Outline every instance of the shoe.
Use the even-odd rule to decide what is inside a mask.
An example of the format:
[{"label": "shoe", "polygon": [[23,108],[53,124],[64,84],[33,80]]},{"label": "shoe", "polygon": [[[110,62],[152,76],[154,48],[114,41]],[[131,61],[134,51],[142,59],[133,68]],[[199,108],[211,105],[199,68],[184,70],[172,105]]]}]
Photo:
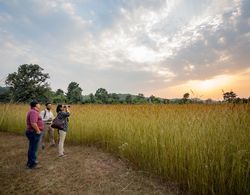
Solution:
[{"label": "shoe", "polygon": [[33,169],[39,169],[43,167],[40,165],[36,165],[31,168]]},{"label": "shoe", "polygon": [[31,166],[27,164],[27,168],[30,169],[39,169],[43,167],[40,165],[36,165],[38,164]]},{"label": "shoe", "polygon": [[62,154],[57,157],[65,157],[67,155],[64,154]]},{"label": "shoe", "polygon": [[30,164],[28,162],[26,165],[26,168],[30,168]]},{"label": "shoe", "polygon": [[[37,159],[35,162],[35,166],[40,163],[39,162]],[[28,167],[30,167],[30,163],[27,162],[26,165]]]}]

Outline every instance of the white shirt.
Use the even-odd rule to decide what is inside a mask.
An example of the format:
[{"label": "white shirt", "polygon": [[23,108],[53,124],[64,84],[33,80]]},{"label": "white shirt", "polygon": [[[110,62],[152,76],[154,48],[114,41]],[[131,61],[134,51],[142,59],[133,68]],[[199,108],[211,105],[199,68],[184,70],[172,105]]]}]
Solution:
[{"label": "white shirt", "polygon": [[[49,122],[53,122],[51,121],[55,118],[54,117],[53,113],[49,110],[46,109],[42,111],[41,110],[40,115],[42,119],[45,123],[47,122],[51,123]],[[46,115],[45,113],[46,111]]]}]

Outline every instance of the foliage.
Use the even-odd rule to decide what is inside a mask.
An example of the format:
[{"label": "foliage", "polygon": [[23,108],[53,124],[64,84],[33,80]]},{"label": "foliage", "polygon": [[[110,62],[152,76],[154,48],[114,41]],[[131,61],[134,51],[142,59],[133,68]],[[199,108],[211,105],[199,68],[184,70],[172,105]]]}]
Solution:
[{"label": "foliage", "polygon": [[99,90],[98,88],[95,94],[96,102],[99,103],[108,103],[108,100],[109,96],[107,90],[103,88],[99,88]]},{"label": "foliage", "polygon": [[228,102],[229,103],[233,103],[236,99],[237,96],[236,93],[235,93],[232,91],[228,92],[223,92],[223,97],[224,101]]},{"label": "foliage", "polygon": [[132,95],[128,94],[125,99],[125,102],[128,104],[132,104]]},{"label": "foliage", "polygon": [[0,102],[10,102],[11,100],[11,96],[9,88],[5,87],[1,87],[0,85]]},{"label": "foliage", "polygon": [[10,90],[11,98],[14,102],[27,102],[33,99],[37,99],[40,101],[45,101],[49,98],[49,94],[50,90],[49,85],[46,80],[50,77],[47,73],[42,73],[43,70],[39,65],[35,64],[24,64],[19,66],[18,71],[13,73],[9,74],[5,82],[7,86],[8,86]]},{"label": "foliage", "polygon": [[52,102],[55,103],[65,103],[67,99],[65,95],[63,90],[61,89],[57,89],[57,90],[54,94]]},{"label": "foliage", "polygon": [[72,82],[68,85],[67,100],[70,103],[80,103],[82,100],[82,90],[78,83],[74,82]]},{"label": "foliage", "polygon": [[187,103],[190,96],[190,94],[189,93],[185,93],[183,96],[183,100],[182,98],[184,104]]}]

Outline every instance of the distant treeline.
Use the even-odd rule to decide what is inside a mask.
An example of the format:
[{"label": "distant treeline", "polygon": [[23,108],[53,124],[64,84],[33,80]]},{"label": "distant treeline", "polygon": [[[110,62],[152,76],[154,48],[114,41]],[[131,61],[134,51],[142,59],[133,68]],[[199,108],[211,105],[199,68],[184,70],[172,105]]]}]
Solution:
[{"label": "distant treeline", "polygon": [[24,103],[36,99],[43,103],[48,102],[56,103],[83,104],[177,104],[198,103],[202,104],[204,103],[208,104],[228,102],[231,103],[250,103],[250,98],[239,98],[233,91],[227,92],[223,92],[223,101],[215,101],[211,99],[203,100],[196,98],[190,98],[190,93],[185,93],[182,98],[168,99],[152,96],[146,97],[141,92],[137,95],[125,94],[109,93],[105,88],[100,88],[96,90],[95,94],[92,93],[88,95],[82,95],[83,90],[82,89],[77,82],[70,82],[67,89],[67,93],[60,89],[55,90],[57,91],[53,91],[47,81],[50,78],[48,73],[43,73],[43,68],[36,64],[24,64],[19,66],[18,71],[8,75],[5,81],[6,87],[0,87],[0,102]]}]

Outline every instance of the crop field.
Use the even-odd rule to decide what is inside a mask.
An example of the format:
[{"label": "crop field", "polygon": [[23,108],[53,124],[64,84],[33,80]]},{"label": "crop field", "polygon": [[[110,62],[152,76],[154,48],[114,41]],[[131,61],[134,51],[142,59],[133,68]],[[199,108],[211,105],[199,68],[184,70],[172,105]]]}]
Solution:
[{"label": "crop field", "polygon": [[[235,105],[231,104],[219,105],[191,105],[71,105],[71,111],[69,132],[65,141],[74,144],[88,144],[100,146],[107,150],[128,160],[139,168],[160,176],[168,180],[178,182],[184,191],[191,192],[198,194],[250,194],[250,107],[248,104],[244,105]],[[29,109],[29,105],[19,104],[0,104],[0,130],[22,134],[24,134],[26,113]]]}]

